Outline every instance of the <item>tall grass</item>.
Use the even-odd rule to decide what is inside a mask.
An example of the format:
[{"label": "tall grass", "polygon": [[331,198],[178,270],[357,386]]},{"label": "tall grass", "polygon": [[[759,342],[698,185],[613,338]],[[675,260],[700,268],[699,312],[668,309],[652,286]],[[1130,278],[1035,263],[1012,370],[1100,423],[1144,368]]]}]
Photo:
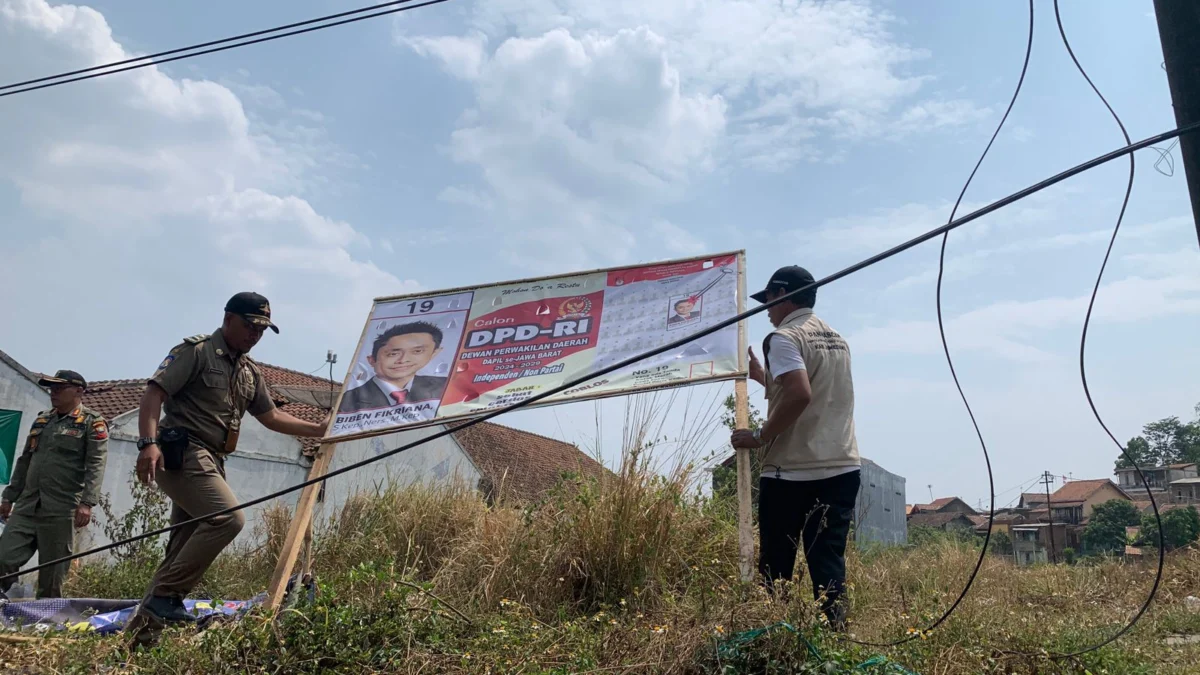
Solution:
[{"label": "tall grass", "polygon": [[[702,407],[676,430],[663,427],[667,411],[696,402],[661,394],[629,401],[614,475],[606,481],[568,477],[536,503],[487,503],[463,485],[422,485],[358,495],[316,528],[313,567],[321,583],[315,602],[303,600],[274,620],[260,613],[199,633],[185,628],[168,633],[158,649],[127,655],[119,639],[82,639],[22,646],[0,645],[0,662],[41,672],[95,672],[115,666],[139,672],[549,673],[618,672],[689,673],[896,672],[897,663],[914,672],[961,673],[1106,672],[1111,673],[1194,672],[1200,647],[1165,643],[1174,633],[1200,633],[1200,613],[1186,608],[1186,596],[1200,596],[1200,553],[1188,550],[1172,554],[1160,599],[1140,625],[1120,643],[1079,659],[1049,660],[1045,652],[1067,651],[1103,638],[1119,628],[1143,598],[1153,574],[1152,566],[1112,561],[1089,565],[1016,568],[1005,558],[988,558],[973,592],[943,628],[894,648],[869,648],[824,632],[799,576],[790,600],[772,600],[755,585],[738,582],[735,506],[726,498],[705,496],[699,467],[718,418]],[[959,591],[978,553],[971,543],[946,539],[915,547],[849,552],[851,631],[860,640],[885,642],[905,637],[940,614]],[[262,545],[228,552],[214,565],[200,592],[220,598],[249,597],[267,583],[289,514],[277,509],[259,523]],[[112,597],[115,589],[144,587],[151,565],[87,565],[68,580],[71,595]],[[742,632],[775,627],[751,639]]]}]

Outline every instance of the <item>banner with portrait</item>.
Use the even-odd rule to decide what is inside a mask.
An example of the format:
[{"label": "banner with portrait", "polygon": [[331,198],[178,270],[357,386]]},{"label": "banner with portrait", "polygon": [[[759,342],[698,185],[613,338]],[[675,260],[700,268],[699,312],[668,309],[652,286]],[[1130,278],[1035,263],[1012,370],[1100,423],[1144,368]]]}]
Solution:
[{"label": "banner with portrait", "polygon": [[[743,252],[703,257],[376,300],[344,383],[331,438],[360,437],[469,417],[518,402],[648,350],[685,337],[737,315],[745,300],[742,280]],[[642,361],[533,404],[540,406],[738,377],[745,373],[743,336],[736,323],[676,349]]]}]

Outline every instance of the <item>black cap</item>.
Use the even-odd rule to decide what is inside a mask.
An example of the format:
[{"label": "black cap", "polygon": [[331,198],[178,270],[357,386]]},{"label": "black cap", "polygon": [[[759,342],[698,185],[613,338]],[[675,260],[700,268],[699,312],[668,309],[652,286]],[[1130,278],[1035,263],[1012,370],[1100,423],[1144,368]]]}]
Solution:
[{"label": "black cap", "polygon": [[797,266],[787,266],[777,270],[772,276],[764,290],[751,295],[754,300],[760,303],[767,303],[767,292],[783,290],[790,293],[815,282],[814,277],[804,268]]},{"label": "black cap", "polygon": [[225,311],[231,313],[239,315],[255,325],[271,328],[275,333],[279,334],[279,328],[271,322],[271,312],[268,300],[262,295],[252,292],[241,292],[230,298],[225,307]]},{"label": "black cap", "polygon": [[80,387],[86,389],[87,385],[86,381],[78,372],[70,370],[58,370],[53,377],[42,377],[38,382],[39,385],[47,387],[56,384],[67,384]]}]

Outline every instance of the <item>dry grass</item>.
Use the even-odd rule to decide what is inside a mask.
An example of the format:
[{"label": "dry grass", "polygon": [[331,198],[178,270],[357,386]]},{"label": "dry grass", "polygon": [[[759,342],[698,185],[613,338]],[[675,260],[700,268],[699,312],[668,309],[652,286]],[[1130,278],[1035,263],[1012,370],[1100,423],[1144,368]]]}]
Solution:
[{"label": "dry grass", "polygon": [[[1016,568],[1006,559],[989,557],[970,596],[940,629],[896,647],[866,647],[823,632],[800,586],[789,601],[769,600],[759,588],[736,581],[736,531],[732,504],[698,496],[692,464],[677,457],[655,466],[652,456],[666,446],[687,454],[655,433],[628,434],[618,479],[595,485],[568,478],[539,504],[486,506],[472,491],[448,486],[390,490],[354,499],[317,531],[314,568],[322,581],[317,601],[285,611],[276,621],[253,614],[236,623],[168,634],[158,649],[129,656],[115,637],[0,645],[0,668],[7,672],[295,673],[582,673],[901,672],[896,664],[920,673],[1194,673],[1200,646],[1170,646],[1164,639],[1175,633],[1200,634],[1200,612],[1186,608],[1183,598],[1200,595],[1200,551],[1173,553],[1157,603],[1133,632],[1114,645],[1077,659],[1051,659],[1046,654],[1072,650],[1111,635],[1141,603],[1153,577],[1153,566],[1117,562]],[[850,553],[852,634],[859,640],[890,642],[928,624],[954,599],[974,564],[977,548],[947,539],[912,548]],[[287,514],[273,513],[264,522],[265,546],[223,555],[204,584],[215,597],[246,597],[265,587]],[[71,594],[105,597],[109,588],[132,586],[150,571],[97,567],[71,578]],[[785,620],[799,633],[781,627],[739,647],[730,637]],[[644,405],[630,413],[647,430],[655,407]]]}]

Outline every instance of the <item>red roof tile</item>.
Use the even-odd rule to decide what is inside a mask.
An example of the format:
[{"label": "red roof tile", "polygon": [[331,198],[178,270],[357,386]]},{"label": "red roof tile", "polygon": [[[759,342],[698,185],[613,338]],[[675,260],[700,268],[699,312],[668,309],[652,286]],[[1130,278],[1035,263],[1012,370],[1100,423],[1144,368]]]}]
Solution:
[{"label": "red roof tile", "polygon": [[1109,479],[1103,479],[1076,480],[1067,483],[1052,494],[1050,500],[1052,504],[1057,505],[1062,504],[1081,503],[1087,500],[1096,492],[1106,485],[1110,485],[1128,499],[1129,497],[1114,483]]},{"label": "red roof tile", "polygon": [[[575,472],[589,477],[611,475],[609,471],[574,445],[496,424],[485,422],[455,434],[455,438],[493,486],[503,486],[503,496],[524,501],[534,499],[553,487],[563,472]],[[258,363],[280,409],[301,419],[320,423],[328,417],[327,409],[306,402],[307,397],[294,395],[308,391],[328,397],[329,380],[268,364]],[[147,380],[111,380],[91,383],[84,396],[85,405],[96,410],[109,419],[138,408]],[[311,457],[319,446],[319,439],[298,438],[303,454]],[[334,383],[335,396],[341,384]]]},{"label": "red roof tile", "polygon": [[945,513],[914,513],[909,516],[907,520],[909,526],[937,527],[942,528],[950,524],[957,524],[967,527],[975,527],[975,524],[968,515],[960,512],[949,512]]},{"label": "red roof tile", "polygon": [[526,501],[534,500],[555,486],[564,472],[572,472],[587,477],[603,478],[612,474],[602,465],[574,445],[535,434],[487,422],[483,422],[453,434],[489,484],[485,489],[498,489],[503,497]]},{"label": "red roof tile", "polygon": [[[84,395],[84,403],[109,419],[137,408],[146,385],[146,379],[128,379],[91,382]],[[285,390],[292,388],[326,391],[332,383],[335,391],[340,388],[340,383],[333,383],[329,380],[268,364],[257,363],[268,385],[275,389]],[[277,403],[288,400],[288,395],[277,396]],[[314,420],[303,416],[311,421],[319,421],[325,418],[322,416]],[[288,412],[295,414],[292,409],[288,408]],[[309,411],[305,415],[313,415]]]},{"label": "red roof tile", "polygon": [[960,502],[967,510],[968,515],[976,513],[972,507],[959,497],[945,497],[936,499],[932,502],[927,504],[917,504],[913,506],[913,511],[927,513],[938,513],[955,502]]},{"label": "red roof tile", "polygon": [[138,408],[146,385],[146,380],[111,380],[91,382],[84,394],[84,404],[103,415],[106,419],[111,420],[117,416]]}]

